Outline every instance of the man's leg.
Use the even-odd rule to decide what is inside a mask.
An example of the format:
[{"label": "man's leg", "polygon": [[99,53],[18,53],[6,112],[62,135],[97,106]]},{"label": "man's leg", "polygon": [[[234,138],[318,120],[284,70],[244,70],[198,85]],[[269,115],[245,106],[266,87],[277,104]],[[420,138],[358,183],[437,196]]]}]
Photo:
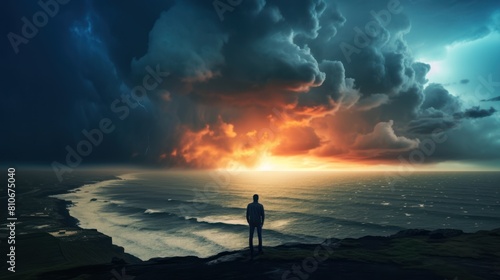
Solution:
[{"label": "man's leg", "polygon": [[263,252],[262,251],[262,226],[258,226],[257,228],[258,238],[259,245],[258,246],[259,253]]},{"label": "man's leg", "polygon": [[254,231],[255,227],[252,225],[250,225],[249,228],[249,245],[251,254],[253,257],[253,239]]}]

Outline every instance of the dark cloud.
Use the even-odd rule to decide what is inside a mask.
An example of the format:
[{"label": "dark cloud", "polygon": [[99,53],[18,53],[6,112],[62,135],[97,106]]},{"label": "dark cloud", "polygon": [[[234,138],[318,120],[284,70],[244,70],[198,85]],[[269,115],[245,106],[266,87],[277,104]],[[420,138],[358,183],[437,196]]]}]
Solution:
[{"label": "dark cloud", "polygon": [[[5,75],[3,97],[10,102],[1,102],[2,119],[12,120],[6,123],[11,136],[2,142],[1,152],[4,157],[15,162],[35,162],[48,164],[55,160],[64,161],[67,146],[75,147],[84,137],[82,130],[91,130],[98,127],[100,119],[111,118],[116,128],[114,133],[107,135],[99,146],[94,148],[92,153],[85,158],[86,162],[107,161],[127,161],[134,150],[145,152],[148,147],[148,133],[152,128],[146,124],[152,120],[144,108],[136,109],[128,108],[135,113],[124,121],[120,121],[111,110],[111,104],[123,94],[130,95],[129,81],[124,77],[128,67],[119,68],[116,60],[126,60],[130,63],[130,57],[124,58],[112,49],[105,39],[115,38],[109,34],[108,24],[113,18],[103,18],[91,1],[70,3],[60,7],[59,13],[49,20],[47,25],[39,29],[37,35],[29,40],[27,44],[20,45],[18,55],[14,54],[12,48],[9,44],[2,53],[4,63],[2,71]],[[10,12],[9,20],[4,33],[13,32],[21,34],[23,23],[20,19],[31,15],[42,8],[35,3],[10,2],[11,9],[2,10],[2,14]],[[125,53],[134,48],[136,41],[133,40],[119,48]],[[142,30],[149,30],[152,26],[147,26]],[[137,13],[129,10],[130,16]],[[137,44],[148,45],[145,41]]]},{"label": "dark cloud", "polygon": [[319,66],[321,71],[327,76],[321,86],[313,88],[308,92],[301,95],[300,94],[298,106],[299,108],[308,107],[316,108],[319,110],[331,110],[337,108],[342,99],[350,96],[355,99],[359,98],[359,94],[353,87],[354,85],[351,80],[346,80],[344,67],[342,63],[338,61],[323,61]]},{"label": "dark cloud", "polygon": [[389,102],[389,96],[385,94],[372,94],[365,98],[361,98],[354,106],[355,109],[363,111],[368,110],[370,110],[374,108],[380,107],[380,106]]},{"label": "dark cloud", "polygon": [[[427,1],[401,1],[401,12],[389,13],[390,19],[380,17],[388,7],[388,1],[334,1],[312,0],[277,1],[248,0],[226,12],[222,21],[210,1],[153,1],[146,3],[113,1],[71,2],[26,45],[21,45],[19,54],[15,55],[6,40],[2,46],[3,66],[3,85],[0,115],[10,133],[1,144],[2,156],[8,160],[50,163],[55,160],[64,161],[67,145],[74,146],[84,137],[80,131],[96,128],[102,118],[111,118],[116,128],[85,161],[90,162],[120,162],[204,168],[226,164],[231,156],[249,166],[256,163],[262,154],[320,156],[327,159],[372,159],[395,160],[395,156],[417,148],[421,139],[437,129],[457,135],[437,157],[445,160],[449,158],[467,159],[474,157],[460,144],[468,138],[460,133],[458,127],[466,127],[465,131],[477,131],[472,122],[493,124],[496,109],[464,108],[464,101],[441,84],[427,84],[430,65],[416,61],[412,49],[424,46],[440,48],[444,44],[478,38],[491,31],[480,18],[486,18],[493,2],[485,0],[483,4],[455,1],[446,4]],[[39,7],[32,2],[9,1],[2,13],[3,33],[21,30],[21,17],[34,13]],[[132,93],[146,81],[155,83],[137,103]],[[429,32],[439,29],[431,25],[449,21],[447,32]],[[349,56],[341,47],[347,44],[355,48]],[[489,148],[497,147],[486,136],[481,138]],[[113,109],[112,104],[122,105],[120,113]],[[366,41],[361,48],[356,42],[362,37]],[[413,32],[419,34],[418,38],[408,39]],[[429,23],[422,23],[427,16]]]},{"label": "dark cloud", "polygon": [[[148,40],[149,34],[154,24],[162,12],[167,11],[175,4],[175,0],[154,0],[150,1],[146,4],[135,1],[129,1],[125,2],[117,0],[105,1],[92,1],[93,10],[103,23],[99,27],[95,29],[96,34],[107,46],[109,56],[122,75],[130,75],[131,59],[135,57],[140,57],[146,53],[148,46]],[[137,14],[140,10],[140,15]]]},{"label": "dark cloud", "polygon": [[421,107],[423,109],[433,108],[447,113],[452,114],[460,110],[461,106],[459,98],[450,94],[442,85],[438,84],[431,84],[425,88],[424,93],[425,98],[423,103]]},{"label": "dark cloud", "polygon": [[486,110],[475,107],[462,111],[462,105],[459,98],[450,94],[441,84],[431,84],[425,88],[424,93],[425,98],[417,118],[409,122],[407,126],[407,132],[415,134],[432,134],[439,130],[440,131],[446,131],[458,127],[463,119],[474,119],[488,117],[497,111],[493,108]]},{"label": "dark cloud", "polygon": [[407,127],[407,131],[412,134],[428,135],[436,132],[437,131],[446,131],[453,128],[457,127],[461,122],[448,113],[432,107],[422,110],[418,113],[418,117],[408,123]]},{"label": "dark cloud", "polygon": [[[469,162],[490,160],[494,160],[500,158],[500,153],[498,146],[494,139],[498,139],[498,134],[494,132],[491,128],[500,125],[498,118],[490,117],[476,122],[472,122],[465,120],[460,124],[459,128],[449,130],[441,134],[439,137],[442,143],[438,144],[433,154],[425,160],[431,162],[435,162],[455,160],[461,160],[464,162]],[[432,139],[432,136],[426,139]]]},{"label": "dark cloud", "polygon": [[494,113],[498,111],[492,107],[489,108],[491,109],[481,109],[479,106],[477,106],[470,108],[462,112],[454,114],[455,118],[468,118],[472,119],[483,118],[488,117],[494,114]]},{"label": "dark cloud", "polygon": [[491,101],[500,101],[500,96],[492,98],[488,99],[484,99],[480,101],[486,102]]},{"label": "dark cloud", "polygon": [[411,133],[422,134],[426,135],[427,134],[432,134],[438,131],[446,131],[450,129],[458,126],[458,122],[454,119],[438,118],[420,118],[410,122],[408,125],[408,131]]},{"label": "dark cloud", "polygon": [[[290,94],[299,91],[306,91],[311,87],[319,86],[325,79],[324,73],[319,70],[318,63],[308,48],[298,46],[289,39],[296,34],[308,37],[316,37],[319,29],[318,18],[326,7],[323,1],[299,1],[294,4],[273,2],[257,6],[258,1],[247,1],[222,21],[215,17],[212,3],[201,4],[197,1],[182,1],[167,12],[163,13],[156,23],[150,34],[150,41],[147,54],[131,63],[135,69],[143,69],[145,65],[157,63],[178,79],[171,82],[184,84],[185,90],[204,99],[228,100],[238,93],[248,96],[263,94],[258,98],[264,98],[272,91],[276,94]],[[196,19],[188,21],[181,29],[178,24],[187,19]],[[297,4],[302,9],[296,9]]]},{"label": "dark cloud", "polygon": [[426,78],[427,73],[430,71],[431,67],[429,64],[418,62],[417,62],[413,64],[413,68],[415,72],[415,80],[421,84],[425,84],[429,81]]},{"label": "dark cloud", "polygon": [[357,137],[354,143],[353,148],[357,150],[373,150],[377,152],[375,156],[382,152],[392,151],[393,152],[398,152],[405,151],[417,148],[419,144],[419,140],[409,139],[403,136],[397,136],[393,129],[393,121],[391,120],[388,122],[380,122],[375,126],[373,131],[365,135],[361,135]]}]

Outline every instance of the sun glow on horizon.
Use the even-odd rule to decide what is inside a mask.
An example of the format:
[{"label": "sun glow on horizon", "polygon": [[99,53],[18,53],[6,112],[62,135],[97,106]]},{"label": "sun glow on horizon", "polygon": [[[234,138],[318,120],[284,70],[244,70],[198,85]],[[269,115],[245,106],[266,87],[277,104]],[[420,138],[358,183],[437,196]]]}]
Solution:
[{"label": "sun glow on horizon", "polygon": [[346,161],[338,162],[308,155],[294,156],[278,156],[269,154],[265,154],[260,159],[258,163],[254,166],[248,166],[241,168],[241,170],[248,171],[354,171],[366,169],[366,166],[354,163],[344,162]]},{"label": "sun glow on horizon", "polygon": [[[484,166],[479,167],[473,164],[467,164],[456,162],[446,162],[434,164],[421,165],[419,164],[411,165],[393,162],[363,163],[358,162],[338,161],[328,160],[307,155],[297,156],[283,156],[265,155],[260,160],[258,164],[254,166],[246,166],[233,162],[232,167],[225,170],[236,168],[235,170],[250,172],[289,172],[312,171],[345,172],[382,172],[394,174],[407,175],[416,172],[456,172],[479,171],[492,171],[499,172],[496,168]],[[223,171],[226,168],[216,168]]]},{"label": "sun glow on horizon", "polygon": [[275,170],[275,165],[274,167],[271,163],[267,162],[262,162],[260,165],[255,168],[255,170],[260,171],[271,171]]}]

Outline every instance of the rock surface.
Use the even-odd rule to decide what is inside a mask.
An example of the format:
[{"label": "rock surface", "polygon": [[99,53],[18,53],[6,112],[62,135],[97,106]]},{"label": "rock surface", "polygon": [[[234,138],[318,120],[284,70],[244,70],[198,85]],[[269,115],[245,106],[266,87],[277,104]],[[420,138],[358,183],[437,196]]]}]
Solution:
[{"label": "rock surface", "polygon": [[[286,279],[290,280],[305,279],[434,279],[500,279],[500,229],[470,233],[446,229],[433,231],[407,230],[388,237],[369,236],[356,239],[349,238],[341,240],[335,239],[327,240],[321,244],[295,244],[264,248],[264,253],[252,260],[247,250],[224,252],[209,258],[186,257],[158,258],[133,264],[115,263],[82,267],[41,274],[43,279],[136,279]],[[434,238],[439,233],[439,239]]]}]

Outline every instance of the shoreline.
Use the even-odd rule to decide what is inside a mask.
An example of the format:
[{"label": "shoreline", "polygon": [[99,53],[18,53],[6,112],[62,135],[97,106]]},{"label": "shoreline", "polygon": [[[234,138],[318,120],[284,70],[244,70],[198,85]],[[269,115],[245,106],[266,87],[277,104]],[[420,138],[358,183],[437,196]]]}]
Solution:
[{"label": "shoreline", "polygon": [[[80,227],[80,221],[75,217],[70,214],[70,208],[75,206],[73,201],[57,197],[58,196],[70,194],[76,190],[84,187],[90,184],[82,184],[84,185],[74,187],[66,190],[62,190],[56,193],[47,195],[46,197],[51,199],[55,199],[58,206],[57,212],[66,219],[66,226],[77,227],[83,230],[84,228]],[[109,181],[120,180],[119,176],[113,176],[116,178],[111,179],[107,179],[102,181],[98,181],[91,184],[101,183]]]},{"label": "shoreline", "polygon": [[58,214],[62,216],[66,226],[70,227],[74,227],[84,231],[87,230],[93,230],[107,238],[112,239],[112,245],[118,247],[123,248],[125,254],[127,254],[142,261],[142,259],[135,255],[131,253],[126,251],[126,248],[118,244],[113,241],[116,236],[111,236],[102,232],[98,229],[94,227],[84,227],[81,225],[82,221],[78,218],[71,214],[71,208],[77,207],[75,201],[72,201],[71,198],[65,198],[60,196],[70,195],[81,191],[85,191],[86,188],[92,187],[98,189],[107,186],[112,183],[121,181],[128,180],[135,178],[134,175],[139,173],[126,173],[128,174],[116,175],[112,176],[113,178],[97,181],[93,182],[89,184],[85,184],[68,189],[59,193],[52,194],[47,196],[48,198],[56,200],[57,210]]},{"label": "shoreline", "polygon": [[[16,173],[18,178],[16,182],[19,187],[16,191],[16,215],[17,221],[15,225],[16,240],[15,249],[16,273],[5,275],[9,279],[37,279],[41,273],[116,262],[133,264],[142,261],[131,254],[125,253],[123,248],[114,244],[111,237],[95,230],[79,227],[80,220],[70,214],[71,201],[53,197],[59,195],[68,194],[85,185],[112,180],[120,180],[120,178],[114,175],[107,170],[80,170],[73,173],[61,182],[54,176],[50,170],[19,169]],[[11,244],[5,243],[8,231],[0,231],[0,251],[9,252]],[[7,262],[3,261],[0,267],[7,269]],[[2,259],[6,259],[5,253]]]}]

